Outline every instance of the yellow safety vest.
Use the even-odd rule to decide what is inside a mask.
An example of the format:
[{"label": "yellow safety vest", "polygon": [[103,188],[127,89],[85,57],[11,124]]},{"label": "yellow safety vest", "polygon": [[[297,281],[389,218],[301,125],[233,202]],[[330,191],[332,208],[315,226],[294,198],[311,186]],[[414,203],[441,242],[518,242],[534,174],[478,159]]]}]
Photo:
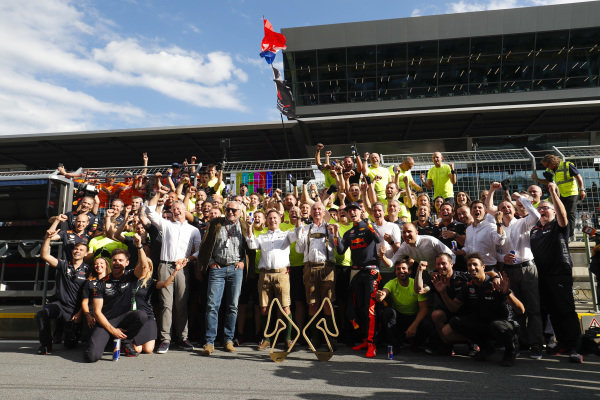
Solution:
[{"label": "yellow safety vest", "polygon": [[[559,165],[556,171],[553,171],[555,175],[554,178],[554,182],[557,184],[559,191],[561,197],[565,197],[574,196],[578,194],[578,186],[576,181],[572,175],[571,177],[569,170],[569,166],[573,163],[562,161]],[[548,168],[547,171],[551,171]]]}]

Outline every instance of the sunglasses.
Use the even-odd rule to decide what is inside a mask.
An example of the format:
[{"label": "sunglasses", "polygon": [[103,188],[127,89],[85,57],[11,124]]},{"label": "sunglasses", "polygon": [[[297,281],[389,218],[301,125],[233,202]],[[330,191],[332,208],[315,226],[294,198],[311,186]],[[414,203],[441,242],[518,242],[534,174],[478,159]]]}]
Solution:
[{"label": "sunglasses", "polygon": [[239,209],[231,208],[226,208],[226,212],[230,212],[235,213],[239,211]]}]

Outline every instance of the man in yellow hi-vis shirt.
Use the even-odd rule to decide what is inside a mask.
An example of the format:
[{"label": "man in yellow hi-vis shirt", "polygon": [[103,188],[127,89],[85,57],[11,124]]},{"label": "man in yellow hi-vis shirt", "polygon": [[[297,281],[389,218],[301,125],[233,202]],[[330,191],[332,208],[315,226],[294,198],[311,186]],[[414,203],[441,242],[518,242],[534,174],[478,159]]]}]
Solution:
[{"label": "man in yellow hi-vis shirt", "polygon": [[546,185],[552,180],[559,188],[560,198],[566,208],[569,228],[569,234],[572,239],[573,237],[577,207],[577,200],[583,200],[586,196],[585,186],[581,175],[573,163],[569,161],[563,161],[558,157],[552,154],[548,154],[543,157],[541,163],[546,169],[543,176],[547,179],[540,179],[534,171],[532,178]]}]

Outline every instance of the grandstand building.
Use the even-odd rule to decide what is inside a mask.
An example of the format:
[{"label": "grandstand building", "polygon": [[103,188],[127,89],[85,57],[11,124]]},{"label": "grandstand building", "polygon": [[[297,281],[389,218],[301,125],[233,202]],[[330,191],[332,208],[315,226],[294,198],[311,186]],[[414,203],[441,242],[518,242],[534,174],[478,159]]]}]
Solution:
[{"label": "grandstand building", "polygon": [[390,154],[472,150],[475,143],[480,150],[526,147],[533,151],[550,149],[554,146],[582,146],[599,144],[600,118],[600,1],[571,4],[360,22],[283,29],[289,46],[284,55],[284,75],[291,84],[296,100],[298,119],[283,122],[273,122],[25,135],[0,138],[0,165],[32,169],[53,168],[62,161],[70,168],[132,165],[132,155],[148,151],[154,164],[172,163],[174,155],[189,155],[191,150],[205,163],[222,161],[225,150],[228,161],[310,158],[316,143],[322,142],[337,154],[349,153],[349,143],[357,143],[358,151],[376,151]]}]

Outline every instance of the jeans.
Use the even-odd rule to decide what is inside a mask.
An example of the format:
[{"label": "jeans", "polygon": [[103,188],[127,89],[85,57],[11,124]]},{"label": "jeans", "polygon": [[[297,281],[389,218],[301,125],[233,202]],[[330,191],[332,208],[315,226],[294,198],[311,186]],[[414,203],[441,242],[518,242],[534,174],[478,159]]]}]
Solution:
[{"label": "jeans", "polygon": [[222,299],[224,299],[226,308],[224,322],[224,343],[233,341],[237,317],[239,296],[240,296],[243,278],[243,269],[235,269],[235,265],[231,265],[218,268],[208,268],[208,283],[207,294],[206,317],[206,334],[205,336],[207,344],[214,344],[217,333],[219,311]]}]

